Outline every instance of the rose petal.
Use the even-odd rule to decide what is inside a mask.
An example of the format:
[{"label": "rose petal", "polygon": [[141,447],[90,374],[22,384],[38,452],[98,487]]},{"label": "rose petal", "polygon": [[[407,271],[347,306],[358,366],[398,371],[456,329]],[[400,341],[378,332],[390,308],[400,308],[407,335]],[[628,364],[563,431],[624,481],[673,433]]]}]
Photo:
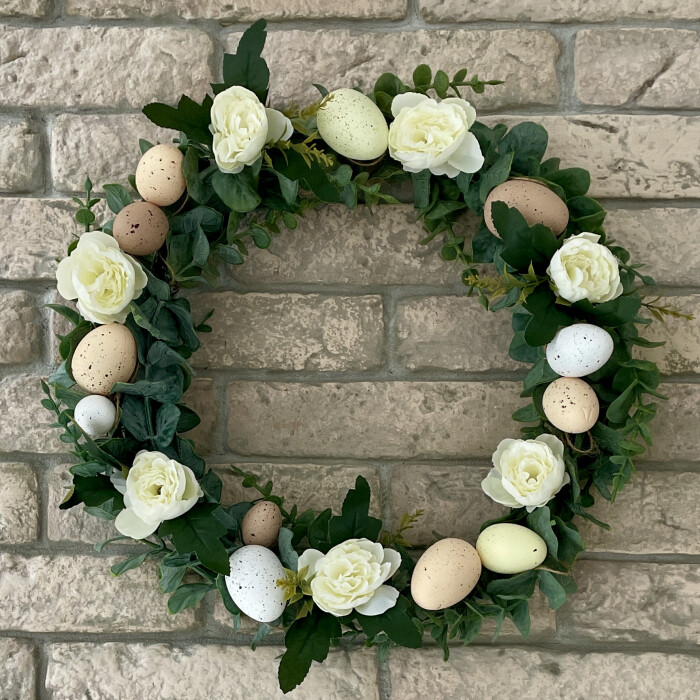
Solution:
[{"label": "rose petal", "polygon": [[132,508],[124,508],[117,516],[115,520],[115,528],[122,534],[137,540],[147,537],[156,531],[160,523],[147,522],[138,517]]},{"label": "rose petal", "polygon": [[366,603],[355,607],[355,610],[361,614],[368,616],[374,616],[382,614],[395,605],[399,595],[399,591],[392,586],[382,585],[377,588],[375,593],[371,599]]},{"label": "rose petal", "polygon": [[492,469],[487,476],[481,483],[481,487],[485,494],[496,502],[514,508],[519,507],[520,503],[513,498],[505,489],[502,483],[500,476],[496,470]]},{"label": "rose petal", "polygon": [[396,572],[400,568],[401,562],[401,555],[395,550],[388,548],[384,548],[384,563],[389,562],[391,565],[390,572],[385,580],[390,579]]},{"label": "rose petal", "polygon": [[461,98],[454,97],[442,99],[441,104],[450,103],[458,105],[464,110],[467,120],[467,125],[469,129],[472,126],[476,119],[476,111],[472,105],[467,101]]},{"label": "rose petal", "polygon": [[320,560],[324,558],[323,552],[313,549],[307,549],[299,556],[298,563],[298,570],[308,567],[307,578],[315,574],[317,565]]},{"label": "rose petal", "polygon": [[473,133],[469,132],[464,136],[462,143],[455,153],[449,157],[448,163],[459,171],[466,173],[475,173],[483,166],[484,160],[479,143]]},{"label": "rose petal", "polygon": [[412,92],[407,92],[395,96],[392,101],[391,107],[392,115],[396,118],[401,110],[405,108],[410,108],[431,99],[424,94]]}]

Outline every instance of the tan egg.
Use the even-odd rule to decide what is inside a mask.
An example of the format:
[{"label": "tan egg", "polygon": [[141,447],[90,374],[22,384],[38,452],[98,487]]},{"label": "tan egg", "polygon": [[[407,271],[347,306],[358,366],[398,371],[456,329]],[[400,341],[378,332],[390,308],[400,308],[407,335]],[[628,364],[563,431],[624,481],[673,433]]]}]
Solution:
[{"label": "tan egg", "polygon": [[137,346],[131,331],[124,325],[114,323],[102,325],[88,333],[79,343],[72,358],[71,367],[75,381],[81,388],[92,394],[108,395],[115,382],[125,382],[130,379],[137,365]]},{"label": "tan egg", "polygon": [[530,226],[541,223],[551,229],[555,236],[560,235],[566,228],[569,218],[569,209],[563,200],[545,185],[537,181],[524,178],[515,178],[495,187],[489,194],[485,202],[484,213],[486,226],[494,235],[499,236],[493,222],[491,208],[493,202],[500,201],[519,210]]},{"label": "tan egg", "polygon": [[593,389],[582,379],[576,378],[562,377],[549,384],[544,393],[542,401],[544,413],[549,421],[556,427],[564,432],[574,434],[583,433],[591,429],[597,421],[599,414],[599,401]]},{"label": "tan egg", "polygon": [[253,505],[243,518],[241,528],[242,540],[245,545],[258,545],[269,548],[274,547],[277,542],[283,519],[282,513],[277,505],[270,501],[262,501]]},{"label": "tan egg", "polygon": [[481,574],[482,564],[476,549],[466,542],[455,538],[447,538],[437,542],[428,548],[419,559],[413,573],[411,583],[411,594],[417,605],[427,610],[440,610],[456,604],[468,595],[476,585]]},{"label": "tan egg", "polygon": [[186,184],[182,167],[184,157],[181,151],[174,145],[162,144],[153,147],[143,154],[137,167],[135,176],[137,189],[140,195],[147,201],[159,206],[167,206],[177,201],[185,192]]},{"label": "tan egg", "polygon": [[113,235],[122,250],[131,255],[142,256],[152,254],[162,247],[169,229],[168,219],[162,210],[157,206],[149,202],[134,202],[121,210],[116,216],[113,223]]}]

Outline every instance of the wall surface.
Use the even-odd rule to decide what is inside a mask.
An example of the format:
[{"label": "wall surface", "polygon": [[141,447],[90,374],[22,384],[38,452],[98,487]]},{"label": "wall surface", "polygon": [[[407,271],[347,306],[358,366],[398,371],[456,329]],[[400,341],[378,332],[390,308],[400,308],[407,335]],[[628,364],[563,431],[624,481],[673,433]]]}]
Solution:
[{"label": "wall surface", "polygon": [[[486,123],[533,118],[550,129],[550,154],[592,170],[592,191],[610,211],[608,230],[648,266],[678,307],[700,315],[700,1],[694,0],[398,0],[227,2],[223,0],[0,0],[0,614],[0,699],[78,700],[277,697],[274,659],[280,652],[279,637],[252,653],[250,624],[236,635],[224,610],[213,598],[195,611],[169,617],[149,566],[112,579],[107,568],[119,549],[98,555],[90,545],[111,535],[111,525],[75,511],[59,513],[68,460],[39,405],[39,383],[56,361],[52,331],[62,327],[43,305],[54,300],[55,259],[75,231],[70,200],[88,173],[96,183],[123,181],[138,161],[137,137],[166,140],[172,135],[149,125],[138,110],[151,99],[173,102],[183,92],[201,96],[247,22],[266,15],[272,23],[266,55],[273,70],[273,102],[309,99],[311,81],[333,88],[367,82],[387,68],[405,76],[422,60],[450,72],[464,66],[484,77],[505,79],[506,84],[472,99]],[[426,516],[413,537],[417,544],[429,542],[432,530],[473,540],[482,519],[499,512],[478,488],[497,441],[517,433],[508,416],[516,406],[523,369],[507,357],[508,313],[488,314],[464,294],[457,270],[438,259],[435,248],[418,246],[421,231],[409,206],[367,214],[327,208],[281,236],[213,290],[193,297],[198,310],[215,309],[214,331],[195,360],[199,374],[189,399],[205,418],[195,437],[212,465],[244,464],[275,479],[277,490],[304,506],[336,505],[358,472],[368,477],[376,495],[375,509],[394,523],[406,509],[425,508]],[[580,591],[556,616],[536,601],[532,637],[524,643],[510,627],[495,646],[486,634],[469,648],[455,648],[448,665],[434,649],[395,652],[381,665],[372,650],[333,653],[291,697],[347,699],[473,698],[692,698],[700,675],[700,545],[697,498],[700,481],[700,330],[698,323],[672,322],[649,331],[669,344],[649,355],[661,364],[667,401],[654,425],[655,445],[613,510],[602,504],[597,513],[613,526],[610,532],[584,527],[589,550],[577,569]],[[243,495],[235,479],[225,476],[228,499]]]}]

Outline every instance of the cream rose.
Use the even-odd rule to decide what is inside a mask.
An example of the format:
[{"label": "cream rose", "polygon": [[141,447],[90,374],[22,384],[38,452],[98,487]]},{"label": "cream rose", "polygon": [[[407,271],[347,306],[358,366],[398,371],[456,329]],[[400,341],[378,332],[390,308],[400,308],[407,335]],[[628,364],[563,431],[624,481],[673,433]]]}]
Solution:
[{"label": "cream rose", "polygon": [[117,516],[115,526],[120,533],[134,539],[141,539],[150,535],[157,529],[162,521],[177,518],[192,508],[203,493],[192,470],[160,452],[140,451],[136,456],[125,483],[124,503],[126,507]]},{"label": "cream rose", "polygon": [[404,170],[416,173],[428,168],[434,175],[446,175],[452,179],[461,172],[474,173],[480,169],[484,161],[477,138],[469,131],[476,118],[476,113],[470,103],[460,98],[447,98],[439,102],[422,94],[409,92],[394,97],[391,108],[394,119],[389,128],[389,152],[392,158],[401,162]]},{"label": "cream rose", "polygon": [[288,140],[294,131],[290,120],[279,111],[265,107],[253,92],[241,86],[233,86],[215,96],[211,110],[211,124],[210,129],[213,134],[213,149],[217,165],[221,171],[233,174],[241,172],[245,166],[253,164],[259,157],[265,145],[274,143],[280,140]]},{"label": "cream rose", "polygon": [[497,503],[514,508],[525,506],[528,512],[545,505],[570,480],[563,460],[564,448],[563,444],[555,435],[543,434],[534,439],[529,440],[515,439],[503,439],[492,456],[493,467],[481,485],[484,492]]},{"label": "cream rose", "polygon": [[624,289],[620,280],[618,261],[607,247],[599,243],[600,235],[588,232],[582,233],[569,237],[551,259],[547,272],[555,286],[559,296],[571,302],[575,302],[586,299],[593,303],[599,303],[611,300],[621,295]]},{"label": "cream rose", "polygon": [[56,274],[58,291],[65,299],[72,300],[77,299],[77,307],[82,316],[89,321],[100,324],[114,323],[124,323],[129,313],[129,304],[138,297],[147,283],[147,278],[140,264],[133,258],[122,251],[114,238],[107,234],[99,231],[90,231],[82,234],[75,249],[59,263]]},{"label": "cream rose", "polygon": [[310,585],[314,602],[321,610],[339,617],[349,614],[353,609],[362,614],[370,616],[379,615],[394,606],[399,594],[395,588],[384,584],[399,568],[401,561],[399,553],[366,539],[350,539],[332,548],[325,555],[314,549],[308,549],[299,558],[298,565],[299,571],[308,566],[307,578],[311,580]]}]

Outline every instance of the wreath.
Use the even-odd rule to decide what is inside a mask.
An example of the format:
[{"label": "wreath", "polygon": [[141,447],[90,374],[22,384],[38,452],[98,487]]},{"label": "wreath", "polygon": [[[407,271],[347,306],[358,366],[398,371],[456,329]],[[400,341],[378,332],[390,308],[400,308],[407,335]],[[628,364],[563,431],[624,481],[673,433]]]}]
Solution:
[{"label": "wreath", "polygon": [[[605,211],[587,192],[591,176],[581,168],[560,168],[560,158],[543,159],[547,145],[546,129],[532,122],[487,128],[461,93],[466,88],[478,94],[498,82],[417,66],[409,85],[390,72],[379,77],[371,94],[344,88],[329,92],[318,84],[319,102],[282,111],[266,107],[270,72],[261,54],[266,36],[264,19],[243,33],[235,54],[223,56],[223,80],[201,104],[184,95],[176,107],[155,103],[142,110],[155,124],[180,132],[174,144],[141,143],[142,156],[128,189],[120,184],[104,185],[106,203],[115,216],[97,227],[92,183],[87,179],[75,218],[84,229],[57,268],[58,292],[78,306],[50,305],[75,326],[60,338],[61,365],[43,385],[43,406],[53,412],[77,463],[70,468],[74,481],[61,509],[82,505],[89,514],[114,521],[120,535],[96,546],[122,539],[136,539],[144,546],[110,569],[117,576],[150,560],[158,561],[158,584],[172,614],[191,607],[216,590],[238,628],[242,612],[260,623],[253,645],[275,629],[284,629],[286,650],[279,665],[279,685],[286,693],[303,681],[313,661],[323,662],[331,647],[363,636],[384,655],[393,644],[417,649],[427,634],[449,655],[448,639],[469,644],[487,618],[495,619],[497,632],[508,617],[525,636],[530,628],[528,601],[538,586],[555,610],[577,589],[570,569],[584,546],[574,520],[579,516],[607,528],[589,512],[596,496],[612,501],[634,472],[634,461],[651,441],[649,425],[657,410],[659,371],[655,363],[633,358],[633,348],[657,345],[641,338],[638,329],[651,321],[638,315],[643,304],[658,318],[679,313],[643,298],[642,286],[655,284],[603,230]],[[506,516],[484,523],[475,546],[457,538],[440,538],[417,558],[405,536],[422,511],[405,515],[394,532],[370,514],[370,488],[361,476],[345,497],[340,514],[288,508],[273,486],[233,466],[243,485],[260,493],[256,501],[222,505],[222,483],[184,436],[200,419],[182,400],[194,374],[188,361],[209,328],[206,318],[195,322],[180,290],[215,281],[219,262],[243,265],[250,245],[266,249],[283,228],[294,229],[307,210],[341,202],[345,207],[392,205],[405,182],[427,234],[422,243],[442,237],[441,258],[461,264],[463,282],[488,310],[512,309],[511,358],[530,364],[521,395],[530,401],[512,415],[523,425],[520,439],[504,439],[495,449],[492,469],[481,484],[487,496],[510,508]],[[470,246],[461,232],[460,217],[469,210],[482,219]]]}]

